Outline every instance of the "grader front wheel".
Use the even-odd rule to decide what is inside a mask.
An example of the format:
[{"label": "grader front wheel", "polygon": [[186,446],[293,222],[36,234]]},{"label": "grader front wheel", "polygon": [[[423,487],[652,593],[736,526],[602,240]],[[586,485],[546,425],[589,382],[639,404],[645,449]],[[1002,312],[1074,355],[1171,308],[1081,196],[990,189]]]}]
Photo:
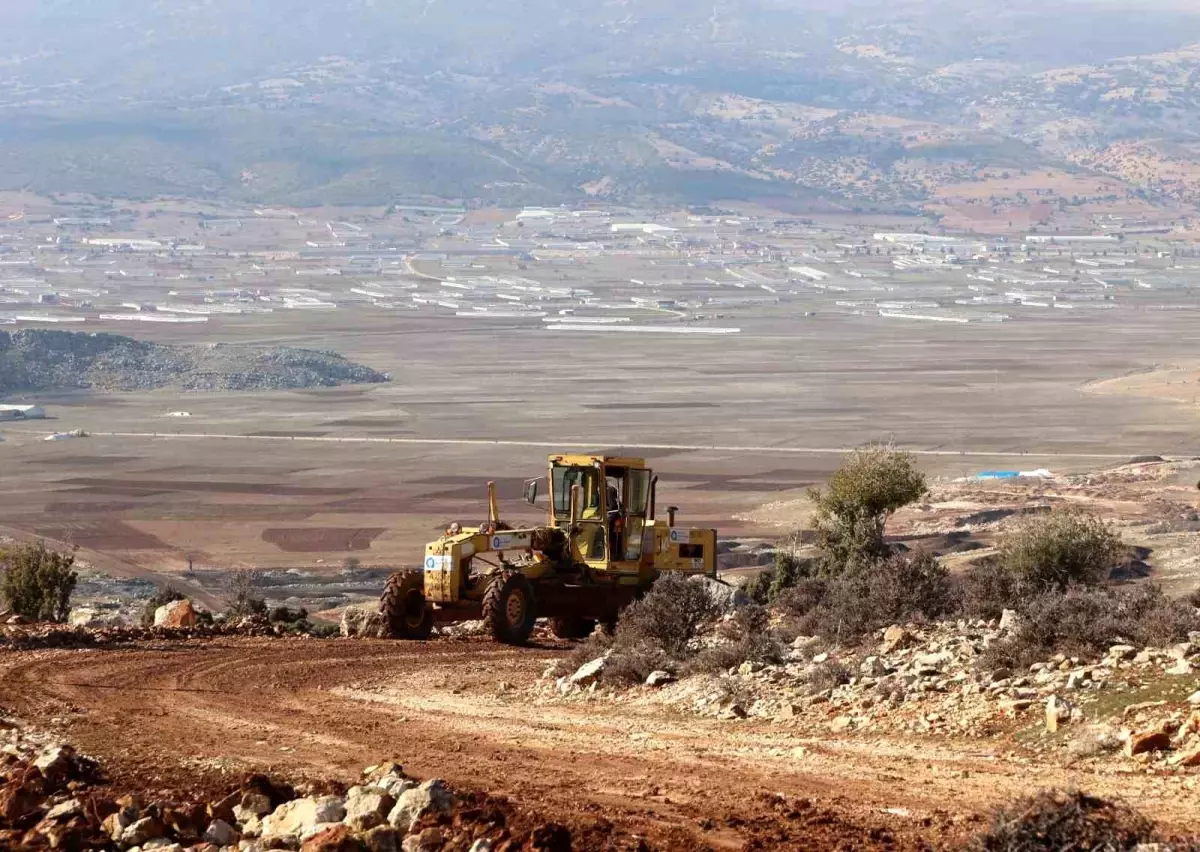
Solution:
[{"label": "grader front wheel", "polygon": [[394,573],[389,577],[381,600],[381,611],[390,636],[397,639],[416,640],[428,639],[432,632],[434,614],[426,602],[423,590],[424,576],[419,570]]},{"label": "grader front wheel", "polygon": [[489,584],[482,601],[482,612],[483,620],[496,640],[507,644],[520,645],[527,642],[532,632],[536,618],[536,608],[532,587],[525,575],[518,571],[502,570],[496,574]]}]

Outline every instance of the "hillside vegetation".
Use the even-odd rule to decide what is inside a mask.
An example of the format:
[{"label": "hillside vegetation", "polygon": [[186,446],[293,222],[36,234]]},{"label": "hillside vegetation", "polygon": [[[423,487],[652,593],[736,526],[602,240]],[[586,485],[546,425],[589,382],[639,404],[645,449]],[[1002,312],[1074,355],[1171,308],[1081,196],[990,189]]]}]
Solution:
[{"label": "hillside vegetation", "polygon": [[208,346],[174,346],[146,342],[119,335],[29,329],[12,333],[0,332],[0,392],[84,389],[107,391],[127,391],[169,388],[186,391],[248,391],[318,387],[387,381],[389,377],[333,353],[285,347],[258,347],[216,344]]}]

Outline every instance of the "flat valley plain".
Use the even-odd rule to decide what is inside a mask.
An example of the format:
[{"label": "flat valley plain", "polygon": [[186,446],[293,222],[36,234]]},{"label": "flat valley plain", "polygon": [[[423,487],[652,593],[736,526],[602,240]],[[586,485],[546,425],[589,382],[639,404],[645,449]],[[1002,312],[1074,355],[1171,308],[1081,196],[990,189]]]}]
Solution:
[{"label": "flat valley plain", "polygon": [[[1089,392],[1091,382],[1191,361],[1199,334],[1190,284],[1164,290],[1117,286],[1115,310],[1009,307],[1007,321],[937,322],[891,317],[845,305],[846,293],[807,288],[788,275],[789,256],[827,252],[831,271],[873,267],[875,282],[894,275],[884,298],[938,299],[946,306],[967,272],[1008,255],[911,281],[885,257],[843,257],[836,240],[867,241],[881,222],[810,228],[792,243],[702,266],[696,246],[658,242],[574,258],[570,266],[540,261],[537,252],[471,256],[469,269],[442,267],[471,241],[414,214],[403,269],[386,281],[409,288],[497,278],[584,289],[595,295],[571,315],[548,310],[460,316],[462,311],[357,297],[365,278],[384,279],[383,260],[364,272],[305,280],[329,299],[328,309],[208,314],[205,322],[169,324],[98,319],[96,306],[62,302],[45,315],[88,317],[61,329],[116,332],[168,344],[253,343],[327,349],[392,375],[388,384],[259,393],[12,393],[5,402],[37,402],[53,419],[3,425],[0,461],[7,487],[0,497],[0,532],[76,545],[85,559],[104,572],[165,582],[192,567],[197,575],[246,568],[337,575],[349,559],[378,570],[412,565],[451,519],[473,524],[485,514],[485,483],[497,481],[505,519],[534,522],[540,514],[519,500],[523,480],[543,474],[546,455],[556,450],[619,451],[646,456],[661,476],[659,504],[681,506],[680,522],[717,527],[724,536],[769,537],[791,532],[802,519],[770,511],[771,504],[795,500],[837,467],[842,449],[885,440],[922,453],[921,464],[932,476],[959,477],[994,468],[1064,472],[1096,469],[1142,454],[1189,455],[1199,452],[1195,408],[1160,396]],[[740,329],[731,334],[554,331],[549,321],[631,305],[628,289],[647,285],[669,309],[626,309],[633,324]],[[84,255],[125,269],[141,263],[157,274],[108,284],[104,300],[188,300],[179,282],[163,278],[162,265],[183,261],[85,245]],[[285,245],[326,227],[318,214],[271,226]],[[268,270],[256,293],[296,286],[294,270]],[[212,303],[216,285],[193,274],[199,261],[188,259],[195,304]],[[462,228],[502,228],[517,212],[505,211]],[[358,228],[379,227],[377,212],[360,212]],[[76,429],[89,436],[48,442],[46,435]],[[1059,253],[1022,264],[1071,263]],[[341,247],[330,254],[343,263],[355,251]],[[220,260],[262,268],[262,259]],[[745,274],[774,284],[745,287]]]}]

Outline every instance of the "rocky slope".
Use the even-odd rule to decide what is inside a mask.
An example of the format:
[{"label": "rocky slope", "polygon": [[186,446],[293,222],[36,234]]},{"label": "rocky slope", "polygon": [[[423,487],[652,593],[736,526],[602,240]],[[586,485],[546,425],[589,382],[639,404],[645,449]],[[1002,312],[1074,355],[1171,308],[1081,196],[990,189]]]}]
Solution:
[{"label": "rocky slope", "polygon": [[12,333],[0,332],[0,392],[87,389],[102,391],[132,391],[170,388],[186,391],[254,391],[334,386],[344,384],[377,383],[388,381],[387,376],[330,352],[284,347],[260,347],[218,344],[207,346],[174,346],[141,341],[118,335],[31,329]]}]

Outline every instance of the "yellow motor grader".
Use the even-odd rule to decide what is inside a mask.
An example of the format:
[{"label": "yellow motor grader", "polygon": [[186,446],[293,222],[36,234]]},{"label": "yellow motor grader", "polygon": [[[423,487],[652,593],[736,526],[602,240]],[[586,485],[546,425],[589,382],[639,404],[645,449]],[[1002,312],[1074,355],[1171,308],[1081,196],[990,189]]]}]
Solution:
[{"label": "yellow motor grader", "polygon": [[494,482],[488,484],[488,520],[476,529],[452,524],[441,537],[426,546],[422,569],[397,572],[388,579],[380,607],[393,638],[427,639],[435,622],[483,620],[494,639],[509,644],[525,644],[538,618],[551,618],[555,636],[579,639],[591,633],[597,623],[614,624],[621,609],[647,590],[662,571],[716,576],[716,530],[679,528],[675,524],[676,508],[669,507],[666,521],[656,518],[657,479],[643,459],[598,455],[552,455],[547,476],[525,482],[524,500],[535,506],[543,482],[549,485],[546,525],[514,529],[500,520]]}]

